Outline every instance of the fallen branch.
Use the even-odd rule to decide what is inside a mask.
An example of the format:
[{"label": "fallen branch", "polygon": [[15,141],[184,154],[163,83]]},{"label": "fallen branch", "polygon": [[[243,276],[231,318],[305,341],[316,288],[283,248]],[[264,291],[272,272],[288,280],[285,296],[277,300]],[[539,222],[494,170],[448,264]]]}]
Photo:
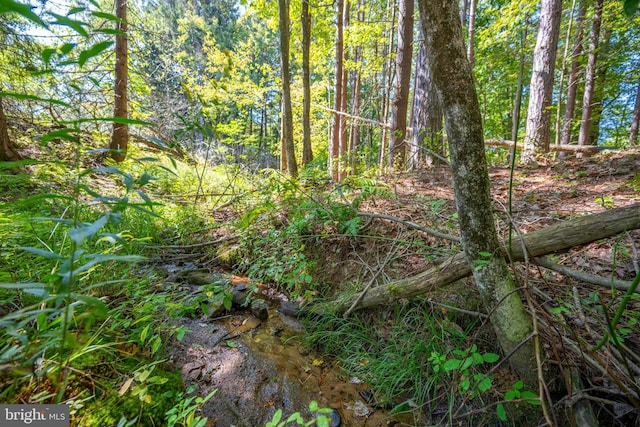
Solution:
[{"label": "fallen branch", "polygon": [[[525,234],[523,239],[529,255],[534,257],[541,256],[558,251],[585,244],[630,230],[640,228],[640,204],[635,204],[630,206],[606,211],[573,219]],[[359,303],[358,308],[361,309],[378,305],[400,298],[411,298],[450,284],[471,274],[471,268],[465,257],[464,253],[460,252],[439,265],[417,275],[369,290]],[[525,257],[520,242],[515,241],[509,258],[514,261],[521,261]],[[342,304],[349,308],[360,295],[356,294]]]},{"label": "fallen branch", "polygon": [[450,235],[421,225],[411,221],[404,220],[400,218],[384,214],[364,212],[357,211],[357,215],[359,216],[371,218],[382,219],[391,221],[396,222],[405,226],[408,228],[413,229],[424,232],[426,234],[443,239],[458,242],[460,242],[460,238],[457,236]]},{"label": "fallen branch", "polygon": [[[549,151],[567,152],[571,152],[592,153],[599,152],[605,150],[619,150],[619,147],[607,146],[595,146],[563,145],[558,144],[558,145],[549,145]],[[485,141],[485,145],[490,146],[495,146],[506,147],[513,148],[513,141],[507,140],[489,139]],[[525,146],[522,144],[517,144],[517,149],[522,150]]]},{"label": "fallen branch", "polygon": [[534,258],[533,263],[540,266],[560,273],[564,275],[578,280],[609,289],[613,287],[619,290],[628,291],[633,282],[621,280],[613,280],[592,274],[575,270],[553,262],[547,258],[543,257],[544,258]]}]

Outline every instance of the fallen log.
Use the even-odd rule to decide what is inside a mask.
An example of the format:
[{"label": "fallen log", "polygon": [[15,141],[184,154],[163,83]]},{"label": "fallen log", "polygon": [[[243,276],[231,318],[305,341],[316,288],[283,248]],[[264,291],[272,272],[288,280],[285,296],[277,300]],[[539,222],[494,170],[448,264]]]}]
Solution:
[{"label": "fallen log", "polygon": [[[602,212],[569,220],[538,230],[523,235],[524,244],[530,257],[540,256],[564,250],[576,246],[582,245],[626,231],[640,228],[640,203],[625,207],[607,210]],[[356,309],[362,309],[386,303],[399,298],[411,298],[450,284],[471,274],[471,268],[465,257],[464,253],[460,252],[437,266],[415,276],[399,280],[383,286],[369,289],[363,297],[358,294],[339,304],[339,310],[344,311],[360,298]],[[518,238],[514,237],[509,259],[515,261],[522,261],[524,257],[523,246]]]},{"label": "fallen log", "polygon": [[[585,146],[561,144],[553,144],[549,146],[549,151],[566,152],[595,153],[605,150],[614,150],[619,151],[620,147],[606,146]],[[485,145],[490,146],[506,147],[511,148],[513,147],[513,141],[508,140],[490,139],[485,140]],[[518,143],[516,148],[520,150],[524,148],[524,144]]]}]

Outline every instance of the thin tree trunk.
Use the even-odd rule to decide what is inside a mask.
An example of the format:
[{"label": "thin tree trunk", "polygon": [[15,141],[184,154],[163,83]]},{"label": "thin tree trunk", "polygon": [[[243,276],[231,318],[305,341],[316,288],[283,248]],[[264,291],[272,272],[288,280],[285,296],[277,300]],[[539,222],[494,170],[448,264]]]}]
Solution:
[{"label": "thin tree trunk", "polygon": [[633,116],[630,129],[629,146],[638,146],[638,134],[640,118],[640,80],[639,78],[637,89],[635,102]]},{"label": "thin tree trunk", "polygon": [[517,141],[518,137],[522,96],[524,75],[525,63],[525,49],[528,32],[527,27],[523,27],[521,38],[519,66],[515,96],[512,116],[512,128],[511,137],[512,141]]},{"label": "thin tree trunk", "polygon": [[564,51],[563,51],[560,79],[558,86],[558,91],[559,93],[556,111],[555,130],[555,135],[554,144],[559,144],[561,135],[560,132],[560,118],[563,105],[564,86],[564,82],[566,71],[566,67],[569,54],[569,44],[573,28],[575,11],[576,4],[576,0],[572,0],[572,5],[569,14],[569,22],[567,26],[566,34],[564,42]]},{"label": "thin tree trunk", "polygon": [[[344,180],[348,175],[349,167],[348,127],[346,117],[345,115],[341,115],[340,132],[340,162],[339,171],[340,181]],[[342,92],[341,100],[342,104],[340,110],[344,112],[348,111],[348,71],[345,65],[349,60],[349,55],[346,47],[343,46],[344,60],[342,74]],[[344,27],[348,29],[349,23],[349,15],[350,5],[349,0],[344,0],[343,23]]]},{"label": "thin tree trunk", "polygon": [[468,29],[467,52],[467,58],[470,64],[472,69],[474,68],[474,48],[475,26],[475,19],[477,4],[477,0],[470,0],[469,7],[469,22]]},{"label": "thin tree trunk", "polygon": [[406,163],[406,159],[407,145],[405,141],[407,129],[407,115],[411,75],[413,40],[414,12],[414,0],[401,0],[399,9],[398,36],[396,60],[396,82],[394,90],[394,96],[392,108],[392,131],[391,144],[389,152],[389,166],[393,168],[396,167],[404,167]]},{"label": "thin tree trunk", "polygon": [[343,77],[344,42],[343,37],[344,15],[344,0],[337,0],[336,5],[336,12],[337,16],[335,48],[336,54],[335,83],[334,106],[336,112],[333,117],[333,124],[330,163],[330,174],[334,183],[340,180],[340,158],[341,136],[342,132],[341,125],[345,122],[339,113],[343,104],[342,99],[344,93],[343,88]]},{"label": "thin tree trunk", "polygon": [[610,53],[611,45],[611,31],[604,27],[601,36],[601,42],[599,43],[598,58],[596,70],[596,76],[595,81],[599,83],[595,86],[591,104],[592,108],[590,130],[589,140],[591,145],[597,145],[599,139],[600,129],[600,123],[604,106],[603,101],[605,85],[609,66],[608,57]]},{"label": "thin tree trunk", "polygon": [[297,176],[297,163],[295,157],[293,134],[293,122],[291,100],[290,78],[289,55],[290,36],[289,31],[290,26],[289,17],[289,0],[278,0],[279,10],[280,48],[281,54],[281,64],[282,96],[283,116],[282,120],[283,124],[284,150],[283,155],[286,159],[287,173],[293,177]]},{"label": "thin tree trunk", "polygon": [[522,153],[522,162],[527,163],[535,162],[535,158],[548,152],[548,148],[550,144],[550,114],[549,107],[551,106],[555,64],[562,7],[562,0],[541,0],[540,18],[536,45],[534,51],[533,68],[530,87],[530,94],[526,125],[525,148]]},{"label": "thin tree trunk", "polygon": [[[127,23],[127,0],[116,0],[116,14],[119,20],[116,24],[116,28],[123,34],[116,34],[115,53],[116,57],[115,72],[115,85],[114,118],[128,119],[128,99],[127,94],[128,68],[127,57],[128,59],[127,37],[128,24]],[[126,157],[126,153],[128,146],[129,134],[128,123],[114,123],[109,148],[111,151],[111,157],[117,162],[122,162]]]},{"label": "thin tree trunk", "polygon": [[302,51],[303,55],[302,62],[303,105],[302,119],[303,137],[303,144],[302,161],[303,165],[309,164],[313,160],[313,155],[311,141],[310,113],[311,101],[310,78],[310,56],[311,34],[311,18],[309,12],[309,0],[302,0],[301,24],[302,28]]},{"label": "thin tree trunk", "polygon": [[464,28],[466,25],[467,14],[467,10],[469,5],[469,0],[461,0],[461,7],[460,18],[461,26]]},{"label": "thin tree trunk", "polygon": [[[383,97],[382,116],[382,122],[386,124],[388,122],[391,100],[391,86],[393,79],[395,68],[392,63],[391,55],[394,45],[394,30],[396,19],[396,0],[389,0],[390,7],[392,8],[392,17],[389,30],[389,41],[387,50],[387,54],[389,59],[385,64],[386,72],[386,79]],[[383,127],[381,134],[380,150],[379,155],[379,164],[380,172],[384,170],[388,145],[387,140],[388,131],[387,127]]]},{"label": "thin tree trunk", "polygon": [[509,360],[512,367],[523,380],[530,385],[538,384],[533,341],[526,341],[532,331],[532,321],[515,289],[515,283],[503,257],[495,228],[490,191],[490,185],[484,149],[482,118],[471,68],[467,59],[459,18],[458,3],[447,0],[418,0],[428,59],[434,82],[442,103],[450,152],[453,183],[460,228],[461,238],[467,264],[473,268],[473,276],[487,309],[493,313],[491,319],[494,330],[505,354],[513,353]]},{"label": "thin tree trunk", "polygon": [[591,31],[589,39],[589,51],[587,65],[585,75],[585,86],[582,109],[582,114],[578,145],[590,145],[596,141],[590,141],[591,121],[593,110],[593,100],[595,88],[595,83],[597,71],[598,46],[600,37],[600,29],[602,20],[603,0],[595,0]]},{"label": "thin tree trunk", "polygon": [[[351,111],[352,115],[358,117],[360,113],[361,72],[362,47],[359,43],[354,50],[354,63],[358,64],[356,69],[352,73],[352,100]],[[359,132],[359,123],[352,119],[350,129],[349,157],[350,161],[349,164],[351,172],[355,174],[356,166],[356,155],[360,137]],[[364,23],[363,0],[358,0],[358,5],[357,20],[359,24]]]},{"label": "thin tree trunk", "polygon": [[565,145],[569,144],[571,139],[571,130],[575,109],[581,63],[580,58],[583,53],[584,22],[586,11],[586,0],[580,0],[576,22],[576,26],[571,57],[571,62],[567,92],[567,96],[562,127],[562,134],[560,144]]}]

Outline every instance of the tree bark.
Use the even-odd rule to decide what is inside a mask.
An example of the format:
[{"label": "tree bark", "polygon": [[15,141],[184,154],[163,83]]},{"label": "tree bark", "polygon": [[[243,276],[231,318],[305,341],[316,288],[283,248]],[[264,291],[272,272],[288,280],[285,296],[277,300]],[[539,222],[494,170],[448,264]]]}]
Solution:
[{"label": "tree bark", "polygon": [[591,122],[593,107],[593,102],[597,69],[598,47],[600,35],[600,29],[602,20],[603,0],[595,0],[594,7],[594,12],[592,20],[592,26],[589,41],[589,52],[585,76],[585,87],[583,99],[582,114],[578,145],[584,146],[598,142],[590,140]]},{"label": "tree bark", "polygon": [[629,146],[638,146],[638,132],[640,120],[640,78],[638,84],[633,115],[630,131]]},{"label": "tree bark", "polygon": [[406,159],[407,145],[405,141],[407,129],[407,115],[411,74],[413,44],[414,8],[414,0],[401,0],[399,10],[397,51],[396,58],[396,82],[394,90],[394,96],[392,108],[392,131],[391,144],[389,152],[389,165],[392,169],[397,166],[404,167],[406,163]]},{"label": "tree bark", "polygon": [[437,157],[432,153],[442,154],[444,142],[443,133],[443,116],[441,104],[434,86],[429,67],[424,41],[421,38],[416,62],[414,100],[412,127],[412,133],[409,164],[412,169],[416,169],[425,163],[429,165],[435,162]]},{"label": "tree bark", "polygon": [[472,69],[474,68],[474,49],[475,27],[475,19],[477,4],[477,0],[470,0],[469,7],[469,20],[468,29],[467,52],[467,58],[470,64]]},{"label": "tree bark", "polygon": [[291,99],[289,57],[290,41],[289,0],[278,0],[279,8],[280,52],[281,50],[281,66],[283,118],[283,126],[284,148],[286,153],[287,168],[287,172],[291,177],[296,177],[298,173],[294,147],[293,130],[293,123]]},{"label": "tree bark", "polygon": [[[392,63],[392,58],[390,52],[393,52],[394,42],[394,30],[396,19],[396,15],[397,9],[395,0],[389,0],[388,3],[391,8],[391,19],[389,27],[387,52],[385,56],[389,58],[385,63],[383,67],[383,78],[386,79],[384,85],[382,112],[382,122],[387,124],[390,110],[391,87],[395,68]],[[390,144],[388,144],[388,130],[387,126],[382,128],[379,154],[378,159],[380,172],[384,170],[387,158],[386,153],[388,152],[387,148],[390,148]]]},{"label": "tree bark", "polygon": [[533,68],[530,86],[530,94],[526,125],[525,148],[522,153],[522,162],[531,163],[539,156],[548,152],[548,148],[550,144],[550,113],[549,108],[552,102],[552,95],[557,48],[562,7],[562,0],[541,0],[540,16],[536,46],[534,51]]},{"label": "tree bark", "polygon": [[343,74],[344,42],[343,37],[344,15],[344,0],[337,0],[336,5],[336,14],[337,18],[336,27],[336,35],[335,46],[336,56],[334,96],[334,107],[336,111],[333,116],[333,122],[331,148],[329,158],[330,168],[330,174],[334,182],[340,181],[340,154],[342,127],[344,123],[344,119],[339,113],[343,104],[342,98],[344,93],[343,88]]},{"label": "tree bark", "polygon": [[577,95],[579,77],[581,64],[580,59],[583,53],[584,22],[586,11],[586,0],[580,0],[577,18],[576,19],[576,26],[571,57],[571,61],[564,116],[562,126],[561,145],[566,145],[570,143],[571,137],[571,129],[575,110],[575,106]]},{"label": "tree bark", "polygon": [[303,55],[302,62],[303,105],[302,119],[303,135],[303,141],[302,164],[307,166],[313,159],[313,154],[311,142],[310,112],[311,104],[310,75],[310,56],[311,34],[311,17],[309,13],[309,0],[302,0],[301,24],[302,28],[302,51]]},{"label": "tree bark", "polygon": [[[116,56],[115,73],[115,85],[114,118],[128,119],[128,98],[127,93],[128,71],[128,63],[127,32],[128,28],[127,19],[127,0],[116,0],[116,15],[120,19],[116,24],[116,29],[125,34],[116,34],[115,52]],[[111,151],[111,157],[117,162],[122,162],[126,157],[126,153],[128,146],[129,133],[128,124],[124,123],[114,123],[109,148]]]},{"label": "tree bark", "polygon": [[524,76],[525,60],[525,51],[526,41],[528,34],[526,25],[522,32],[521,37],[520,52],[519,65],[515,96],[512,114],[512,130],[511,135],[513,141],[517,141],[518,137],[520,122],[520,117],[522,97]]},{"label": "tree bark", "polygon": [[[525,258],[522,246],[526,247],[529,257],[537,257],[564,250],[577,246],[583,245],[627,231],[640,228],[640,204],[634,204],[626,207],[611,209],[598,213],[572,219],[538,230],[523,235],[523,242],[514,239],[511,253],[508,258],[513,261],[521,261]],[[402,298],[411,298],[443,287],[472,274],[472,267],[466,262],[464,253],[460,252],[438,265],[415,276],[399,280],[384,286],[370,289],[359,302],[358,309],[368,308]],[[342,304],[342,307],[349,307],[361,294],[357,294]],[[503,245],[503,253],[506,258],[506,252]]]},{"label": "tree bark", "polygon": [[489,179],[485,155],[481,114],[471,68],[466,56],[457,2],[446,0],[418,0],[428,58],[434,81],[442,103],[450,152],[453,183],[465,263],[470,269],[475,265],[472,272],[486,308],[492,311],[491,323],[505,355],[514,352],[509,360],[511,366],[521,379],[533,387],[537,383],[537,372],[533,342],[527,340],[533,330],[532,321],[515,289],[515,284],[504,258],[500,256],[501,248],[497,236],[493,215]]},{"label": "tree bark", "polygon": [[8,123],[4,111],[2,102],[2,98],[0,98],[0,161],[15,161],[20,160],[23,158],[15,149],[9,136],[8,131]]}]

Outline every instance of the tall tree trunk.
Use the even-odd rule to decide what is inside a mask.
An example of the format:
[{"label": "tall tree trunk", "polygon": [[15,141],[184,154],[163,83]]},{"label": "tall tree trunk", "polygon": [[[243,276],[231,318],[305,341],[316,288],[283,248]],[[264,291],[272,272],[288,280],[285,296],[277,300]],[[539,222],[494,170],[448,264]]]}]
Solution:
[{"label": "tall tree trunk", "polygon": [[640,80],[639,78],[637,89],[635,102],[633,116],[630,128],[629,146],[638,146],[638,134],[640,118]]},{"label": "tall tree trunk", "polygon": [[406,162],[406,157],[407,145],[405,141],[407,128],[407,115],[411,75],[413,40],[414,10],[414,0],[401,0],[399,8],[398,37],[396,60],[396,82],[395,86],[392,113],[392,141],[389,152],[389,164],[392,168],[397,166],[404,167]]},{"label": "tall tree trunk", "polygon": [[310,56],[311,34],[311,17],[309,13],[309,0],[302,0],[301,24],[302,24],[302,69],[303,101],[302,123],[303,131],[303,144],[302,161],[303,165],[309,164],[313,160],[313,155],[311,141],[310,113],[311,101],[310,78]]},{"label": "tall tree trunk", "polygon": [[[389,0],[388,3],[391,8],[391,21],[389,26],[388,43],[387,51],[385,56],[389,58],[385,63],[384,67],[387,74],[383,73],[383,78],[386,78],[383,95],[382,116],[382,123],[386,124],[388,120],[390,108],[391,89],[395,68],[392,63],[391,55],[394,45],[395,26],[396,18],[396,0]],[[388,142],[387,143],[388,130],[386,126],[382,128],[380,146],[379,159],[379,167],[382,172],[384,169],[385,165]]]},{"label": "tall tree trunk", "polygon": [[532,385],[537,383],[534,346],[531,340],[522,344],[531,334],[532,322],[515,290],[515,283],[503,257],[495,229],[485,153],[481,114],[471,68],[467,58],[459,18],[458,4],[449,0],[418,0],[428,58],[434,81],[442,103],[450,151],[453,182],[461,235],[461,239],[467,262],[473,267],[473,275],[488,311],[492,313],[491,321],[504,353],[515,352],[509,360],[511,365],[524,381]]},{"label": "tall tree trunk", "polygon": [[282,97],[282,120],[283,126],[284,148],[283,157],[286,157],[287,173],[293,177],[297,176],[297,164],[295,156],[293,133],[293,122],[291,100],[290,78],[289,55],[290,36],[289,31],[290,26],[289,19],[289,0],[278,0],[279,10],[279,21],[280,41],[281,63]]},{"label": "tall tree trunk", "polygon": [[528,34],[527,26],[525,25],[522,31],[521,38],[520,50],[519,67],[516,88],[512,117],[512,124],[511,141],[518,141],[518,136],[520,121],[521,102],[523,86],[525,63],[526,41]]},{"label": "tall tree trunk", "polygon": [[469,22],[468,29],[467,52],[467,57],[472,69],[474,68],[474,48],[475,26],[475,20],[477,4],[477,0],[470,0],[469,7]]},{"label": "tall tree trunk", "polygon": [[601,40],[599,44],[598,57],[595,81],[599,83],[594,87],[592,102],[591,101],[592,109],[589,142],[593,145],[597,145],[599,138],[602,113],[604,107],[605,85],[609,68],[609,63],[608,58],[611,52],[611,39],[612,31],[605,27],[602,31]]},{"label": "tall tree trunk", "polygon": [[[433,83],[423,38],[421,38],[416,60],[414,100],[414,107],[412,119],[412,135],[410,149],[410,168],[417,169],[424,163],[430,165],[435,162],[437,158],[434,154],[443,154],[443,116],[442,109],[438,95]],[[425,157],[424,150],[427,153]]]},{"label": "tall tree trunk", "polygon": [[[341,115],[340,132],[340,155],[339,153],[340,162],[339,169],[340,181],[344,180],[348,175],[349,169],[349,161],[348,132],[348,128],[345,115]],[[342,78],[342,87],[341,106],[339,110],[344,112],[348,112],[348,71],[345,65],[343,63]],[[344,27],[348,29],[349,23],[349,13],[350,5],[349,0],[344,0],[343,23]],[[349,59],[347,48],[343,46],[344,59],[344,63],[348,63]]]},{"label": "tall tree trunk", "polygon": [[533,68],[530,87],[530,94],[526,126],[526,133],[524,141],[525,146],[522,155],[522,162],[527,163],[534,162],[536,157],[549,152],[550,138],[550,114],[549,107],[551,106],[555,64],[562,7],[562,0],[541,0],[541,6],[536,46],[534,51]]},{"label": "tall tree trunk", "polygon": [[460,18],[461,26],[464,28],[466,25],[467,15],[467,11],[469,4],[469,0],[461,0],[461,4],[460,8],[461,8],[460,14]]},{"label": "tall tree trunk", "polygon": [[14,161],[22,159],[22,157],[15,149],[9,136],[8,129],[8,123],[4,111],[2,102],[2,98],[0,96],[0,161]]},{"label": "tall tree trunk", "polygon": [[[353,62],[358,65],[352,73],[352,97],[351,114],[354,116],[360,116],[360,103],[362,47],[359,43],[354,50],[354,57]],[[355,172],[356,168],[356,155],[360,137],[359,124],[357,121],[353,120],[350,127],[349,159],[350,159],[349,165],[352,172]],[[357,21],[361,26],[365,19],[363,8],[364,7],[363,0],[358,0],[357,17]]]},{"label": "tall tree trunk", "polygon": [[587,64],[585,74],[585,87],[583,99],[581,124],[578,140],[578,145],[590,145],[598,141],[591,141],[590,134],[593,109],[593,102],[597,69],[598,47],[600,36],[600,29],[602,20],[603,0],[595,0],[591,31],[589,39],[589,51]]},{"label": "tall tree trunk", "polygon": [[[124,34],[116,34],[115,55],[116,55],[115,72],[115,87],[114,118],[128,119],[128,99],[127,94],[128,68],[127,57],[128,59],[127,36],[128,25],[127,22],[127,0],[116,0],[116,14],[119,20],[116,24],[116,29]],[[126,153],[128,146],[129,133],[128,124],[124,123],[114,123],[109,148],[111,151],[111,157],[117,162],[122,162],[126,157]]]},{"label": "tall tree trunk", "polygon": [[575,109],[581,63],[580,58],[583,53],[584,22],[586,11],[586,0],[580,0],[576,22],[576,26],[571,57],[571,64],[570,68],[566,102],[562,128],[562,132],[560,144],[565,145],[569,144],[571,139],[571,130]]},{"label": "tall tree trunk", "polygon": [[343,118],[339,113],[343,104],[343,78],[344,66],[343,62],[344,56],[344,42],[343,37],[344,15],[344,0],[337,0],[336,5],[336,12],[337,16],[335,48],[336,54],[335,83],[334,108],[336,111],[333,116],[333,124],[330,161],[330,174],[334,182],[340,181],[340,153]]}]

